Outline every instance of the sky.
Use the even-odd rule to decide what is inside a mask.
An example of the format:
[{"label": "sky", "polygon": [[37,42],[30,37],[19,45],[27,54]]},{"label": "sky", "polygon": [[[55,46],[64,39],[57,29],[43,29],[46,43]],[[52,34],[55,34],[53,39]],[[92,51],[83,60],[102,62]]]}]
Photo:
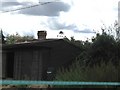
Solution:
[{"label": "sky", "polygon": [[[0,0],[0,29],[2,29],[5,35],[8,34],[14,34],[17,32],[21,35],[25,35],[29,34],[34,35],[37,39],[37,31],[44,30],[48,31],[47,32],[47,38],[58,38],[57,35],[59,35],[59,32],[62,31],[64,32],[64,36],[68,37],[69,38],[73,36],[77,40],[86,40],[88,37],[89,39],[94,36],[95,36],[95,32],[101,32],[101,27],[103,27],[103,23],[106,26],[111,26],[109,25],[114,24],[115,20],[118,20],[118,4],[119,0]],[[35,4],[35,7],[31,7],[29,6],[34,6]],[[51,2],[52,3],[47,3],[47,2]],[[26,8],[26,7],[30,7],[31,8]],[[11,11],[14,10],[16,11]]]}]

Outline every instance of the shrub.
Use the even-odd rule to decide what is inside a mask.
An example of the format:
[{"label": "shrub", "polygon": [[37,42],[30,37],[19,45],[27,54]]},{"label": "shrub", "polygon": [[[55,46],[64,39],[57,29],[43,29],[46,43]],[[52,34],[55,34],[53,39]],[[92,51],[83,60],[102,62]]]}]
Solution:
[{"label": "shrub", "polygon": [[[120,80],[119,72],[118,72],[120,69],[120,64],[116,67],[110,62],[109,61],[106,65],[104,62],[101,62],[100,67],[99,65],[95,65],[92,67],[86,66],[88,67],[84,66],[80,66],[79,63],[79,61],[76,61],[74,64],[69,67],[69,69],[63,69],[65,68],[59,69],[59,70],[56,75],[56,76],[55,80],[62,81],[79,81],[83,82],[81,81],[92,82],[119,82]],[[75,87],[74,85],[73,87]],[[81,87],[80,85],[79,87]]]}]

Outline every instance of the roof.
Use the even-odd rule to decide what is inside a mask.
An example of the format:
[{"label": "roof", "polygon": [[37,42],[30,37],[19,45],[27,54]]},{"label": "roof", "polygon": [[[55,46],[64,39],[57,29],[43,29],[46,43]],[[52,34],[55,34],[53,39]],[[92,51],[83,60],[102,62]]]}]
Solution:
[{"label": "roof", "polygon": [[10,49],[23,48],[37,47],[48,47],[46,48],[56,47],[60,45],[55,42],[60,42],[61,41],[69,44],[77,48],[81,48],[63,39],[46,39],[44,40],[38,40],[27,42],[18,43],[14,44],[6,44],[2,45],[3,49]]}]

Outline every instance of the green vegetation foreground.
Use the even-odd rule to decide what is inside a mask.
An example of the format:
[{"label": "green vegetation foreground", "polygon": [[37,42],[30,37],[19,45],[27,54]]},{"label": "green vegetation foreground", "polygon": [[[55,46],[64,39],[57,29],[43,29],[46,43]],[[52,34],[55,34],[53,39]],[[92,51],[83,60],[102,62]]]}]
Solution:
[{"label": "green vegetation foreground", "polygon": [[[63,67],[59,69],[56,75],[55,80],[62,81],[80,81],[97,82],[120,82],[120,47],[120,29],[115,26],[114,28],[106,29],[102,29],[102,34],[97,33],[95,38],[92,38],[92,42],[87,41],[85,42],[77,41],[72,38],[70,42],[71,42],[81,47],[83,51],[80,54],[76,59],[76,61],[68,68],[63,68]],[[112,35],[113,33],[111,32],[116,32],[116,36]],[[66,86],[62,86],[60,87],[64,87]],[[85,87],[89,87],[91,86],[87,86]],[[71,86],[74,87],[76,86]],[[79,87],[81,87],[80,85]],[[106,85],[105,87],[107,87]]]}]

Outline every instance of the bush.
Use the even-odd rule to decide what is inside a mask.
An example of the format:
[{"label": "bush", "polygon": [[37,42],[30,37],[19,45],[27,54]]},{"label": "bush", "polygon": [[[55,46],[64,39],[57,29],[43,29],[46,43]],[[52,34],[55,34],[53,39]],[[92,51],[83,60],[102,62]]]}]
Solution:
[{"label": "bush", "polygon": [[[82,66],[79,65],[79,61],[76,61],[74,64],[69,67],[69,69],[65,69],[63,68],[61,69],[57,72],[55,80],[62,81],[79,81],[83,82],[81,81],[92,82],[120,82],[120,76],[118,71],[120,70],[120,64],[116,67],[110,62],[109,61],[106,65],[104,62],[101,62],[100,67],[99,65],[95,65],[92,67],[86,66],[88,67]],[[76,86],[71,86],[74,87]],[[63,87],[65,87],[64,85]]]},{"label": "bush", "polygon": [[94,64],[98,64],[102,61],[101,60],[107,63],[108,61],[109,63],[109,60],[113,61],[111,62],[115,64],[119,62],[118,61],[117,50],[118,50],[116,41],[115,40],[112,36],[104,34],[102,35],[100,35],[96,37],[88,51],[87,51],[89,56],[90,56],[89,60],[87,61],[93,65]]}]

